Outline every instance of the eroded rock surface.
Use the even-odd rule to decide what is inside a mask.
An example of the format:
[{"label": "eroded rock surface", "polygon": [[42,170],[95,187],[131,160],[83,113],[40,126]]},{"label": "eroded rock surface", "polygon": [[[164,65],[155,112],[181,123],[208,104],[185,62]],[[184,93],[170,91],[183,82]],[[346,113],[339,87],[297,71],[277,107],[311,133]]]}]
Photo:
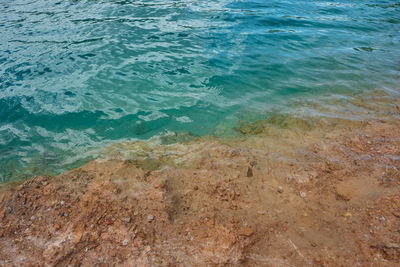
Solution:
[{"label": "eroded rock surface", "polygon": [[246,136],[248,129],[243,130],[245,136],[225,143],[212,138],[192,141],[186,144],[146,147],[152,156],[150,168],[143,159],[139,162],[122,156],[123,152],[111,159],[94,161],[83,167],[55,177],[35,177],[16,187],[3,190],[0,196],[0,264],[5,266],[20,265],[74,266],[78,265],[91,266],[213,266],[232,265],[255,266],[394,266],[400,264],[400,127],[396,120],[381,121],[355,123],[322,123],[301,128],[298,120],[291,129],[258,126],[256,135]]}]

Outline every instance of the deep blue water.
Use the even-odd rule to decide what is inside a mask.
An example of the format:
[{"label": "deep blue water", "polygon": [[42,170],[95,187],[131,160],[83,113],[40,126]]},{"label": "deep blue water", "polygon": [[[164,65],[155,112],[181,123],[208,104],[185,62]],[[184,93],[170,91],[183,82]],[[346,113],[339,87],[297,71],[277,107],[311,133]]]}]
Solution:
[{"label": "deep blue water", "polygon": [[105,145],[126,140],[145,139],[168,131],[189,132],[194,135],[216,134],[216,127],[260,114],[273,108],[286,112],[290,111],[290,100],[301,97],[316,99],[323,95],[337,96],[379,88],[386,90],[398,90],[400,73],[400,2],[392,0],[384,1],[296,1],[268,0],[230,1],[226,0],[212,1],[161,0],[157,1],[98,1],[0,0],[0,182],[26,175],[59,172],[79,165],[89,158],[95,157],[97,150]]}]

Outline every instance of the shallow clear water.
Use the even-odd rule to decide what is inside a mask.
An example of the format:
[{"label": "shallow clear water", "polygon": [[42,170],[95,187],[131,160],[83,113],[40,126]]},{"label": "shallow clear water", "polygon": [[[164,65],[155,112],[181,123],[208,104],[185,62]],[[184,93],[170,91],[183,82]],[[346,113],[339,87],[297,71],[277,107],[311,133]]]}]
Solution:
[{"label": "shallow clear water", "polygon": [[400,61],[400,5],[398,1],[260,1],[184,1],[161,0],[157,1],[64,1],[0,0],[0,181],[42,173],[56,173],[81,164],[86,160],[95,156],[98,149],[110,143],[138,138],[143,139],[169,131],[187,131],[194,135],[215,134],[217,125],[232,123],[272,109],[284,112],[290,111],[290,100],[300,98],[315,99],[322,95],[339,96],[379,88],[390,91],[399,88]]}]

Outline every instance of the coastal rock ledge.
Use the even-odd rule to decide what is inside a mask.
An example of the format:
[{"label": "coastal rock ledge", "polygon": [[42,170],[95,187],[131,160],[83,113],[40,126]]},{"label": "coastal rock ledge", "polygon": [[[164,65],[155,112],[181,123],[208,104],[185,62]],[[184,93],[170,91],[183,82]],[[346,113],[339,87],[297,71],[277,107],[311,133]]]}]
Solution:
[{"label": "coastal rock ledge", "polygon": [[[17,186],[4,186],[0,196],[0,265],[5,266],[111,266],[213,266],[232,265],[255,266],[394,266],[400,263],[400,125],[395,121],[374,120],[350,124],[325,122],[301,132],[299,128],[285,129],[263,127],[257,134],[230,143],[215,139],[199,140],[179,145],[185,152],[180,157],[153,168],[134,160],[121,158],[93,161],[82,167],[54,177],[34,177]],[[177,151],[171,144],[161,148],[165,151]]]}]

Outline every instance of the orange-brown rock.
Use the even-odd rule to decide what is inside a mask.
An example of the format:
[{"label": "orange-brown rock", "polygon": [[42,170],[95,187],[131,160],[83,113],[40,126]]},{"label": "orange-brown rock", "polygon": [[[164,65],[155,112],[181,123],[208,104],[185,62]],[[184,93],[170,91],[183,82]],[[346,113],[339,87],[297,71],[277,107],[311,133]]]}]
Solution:
[{"label": "orange-brown rock", "polygon": [[94,266],[213,266],[232,265],[255,266],[397,266],[400,261],[400,127],[396,113],[389,119],[364,122],[337,120],[314,120],[304,128],[301,121],[291,118],[292,127],[275,127],[265,123],[256,124],[257,134],[247,136],[252,127],[247,127],[239,137],[224,141],[212,138],[205,138],[182,144],[165,145],[151,142],[119,144],[111,149],[113,157],[94,161],[82,167],[55,177],[35,177],[16,187],[4,188],[0,195],[0,265]]}]

